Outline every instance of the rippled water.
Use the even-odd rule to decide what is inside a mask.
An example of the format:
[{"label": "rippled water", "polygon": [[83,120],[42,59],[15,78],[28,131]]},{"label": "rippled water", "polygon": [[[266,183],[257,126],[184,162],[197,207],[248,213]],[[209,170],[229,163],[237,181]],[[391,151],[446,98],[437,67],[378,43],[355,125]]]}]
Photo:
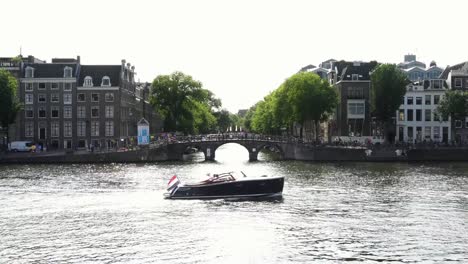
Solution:
[{"label": "rippled water", "polygon": [[[237,145],[225,145],[215,153],[217,162],[200,162],[200,155],[187,162],[142,164],[7,166],[0,167],[0,263],[98,262],[103,263],[127,262],[140,263],[333,263],[345,261],[371,261],[412,263],[431,262],[468,261],[468,165],[464,163],[418,164],[372,163],[314,163],[266,160],[268,156],[259,156],[264,161],[249,163],[247,151]],[[285,175],[283,200],[251,201],[187,201],[165,200],[161,197],[169,177],[176,174],[185,181],[204,179],[207,172],[220,172],[241,169],[249,174]]]}]

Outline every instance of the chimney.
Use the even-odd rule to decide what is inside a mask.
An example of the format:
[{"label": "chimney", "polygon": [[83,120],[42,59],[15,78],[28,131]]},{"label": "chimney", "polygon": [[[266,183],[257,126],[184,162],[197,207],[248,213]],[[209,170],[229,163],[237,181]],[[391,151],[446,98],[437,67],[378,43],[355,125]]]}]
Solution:
[{"label": "chimney", "polygon": [[77,59],[77,63],[80,64],[80,56],[78,54]]}]

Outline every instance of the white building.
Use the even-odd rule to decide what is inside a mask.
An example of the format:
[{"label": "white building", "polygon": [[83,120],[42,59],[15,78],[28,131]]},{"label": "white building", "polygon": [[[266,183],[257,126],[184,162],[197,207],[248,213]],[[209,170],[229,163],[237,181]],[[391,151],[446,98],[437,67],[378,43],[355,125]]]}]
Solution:
[{"label": "white building", "polygon": [[404,97],[404,101],[397,112],[396,125],[396,141],[412,143],[427,141],[425,142],[449,142],[451,139],[451,129],[449,120],[443,120],[437,115],[436,110],[438,105],[447,89],[444,84],[444,79],[431,79],[412,83],[407,86],[407,92]]}]

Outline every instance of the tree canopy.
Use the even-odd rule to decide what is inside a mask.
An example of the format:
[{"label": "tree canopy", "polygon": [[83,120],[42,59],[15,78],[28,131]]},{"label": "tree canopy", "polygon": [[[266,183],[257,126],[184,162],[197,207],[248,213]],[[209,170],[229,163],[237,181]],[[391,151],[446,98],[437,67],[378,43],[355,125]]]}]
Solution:
[{"label": "tree canopy", "polygon": [[372,72],[371,77],[372,86],[371,93],[371,107],[372,115],[381,121],[386,122],[390,121],[395,115],[396,110],[399,108],[406,92],[406,85],[408,84],[408,80],[405,74],[394,64],[381,64]]},{"label": "tree canopy", "polygon": [[202,83],[193,79],[190,75],[186,75],[181,72],[175,72],[169,75],[160,75],[155,78],[152,84],[151,93],[151,103],[156,110],[161,115],[164,120],[164,125],[165,131],[179,131],[192,134],[203,133],[207,133],[215,128],[216,124],[216,118],[213,114],[213,111],[221,106],[221,101],[215,97],[211,91],[202,88]]},{"label": "tree canopy", "polygon": [[464,91],[455,90],[451,90],[446,92],[443,98],[439,103],[437,110],[440,116],[447,120],[451,115],[453,119],[459,119],[463,118],[468,115],[468,92]]},{"label": "tree canopy", "polygon": [[9,124],[14,123],[17,113],[20,109],[20,105],[17,98],[16,94],[18,83],[14,76],[12,76],[10,72],[0,69],[0,123],[2,127],[8,130]]},{"label": "tree canopy", "polygon": [[[257,132],[264,133],[280,133],[284,128],[292,126],[295,122],[302,126],[306,120],[314,120],[318,131],[319,123],[326,120],[332,114],[338,103],[338,96],[336,91],[330,86],[328,82],[320,78],[317,74],[308,72],[300,72],[290,77],[277,89],[271,93],[256,105],[251,124],[252,129]],[[315,137],[318,139],[318,132]]]}]

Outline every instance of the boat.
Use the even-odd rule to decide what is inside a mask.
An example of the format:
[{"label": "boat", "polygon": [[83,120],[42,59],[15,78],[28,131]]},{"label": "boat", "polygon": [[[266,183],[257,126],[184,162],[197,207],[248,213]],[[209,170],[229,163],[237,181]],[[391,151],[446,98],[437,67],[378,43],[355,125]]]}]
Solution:
[{"label": "boat", "polygon": [[167,193],[165,193],[165,198],[170,199],[211,199],[234,198],[258,198],[281,197],[284,183],[284,177],[269,177],[265,175],[258,177],[247,177],[243,171],[239,173],[231,172],[209,175],[209,178],[203,181],[193,184],[182,184],[176,175],[173,176],[168,183]]}]

